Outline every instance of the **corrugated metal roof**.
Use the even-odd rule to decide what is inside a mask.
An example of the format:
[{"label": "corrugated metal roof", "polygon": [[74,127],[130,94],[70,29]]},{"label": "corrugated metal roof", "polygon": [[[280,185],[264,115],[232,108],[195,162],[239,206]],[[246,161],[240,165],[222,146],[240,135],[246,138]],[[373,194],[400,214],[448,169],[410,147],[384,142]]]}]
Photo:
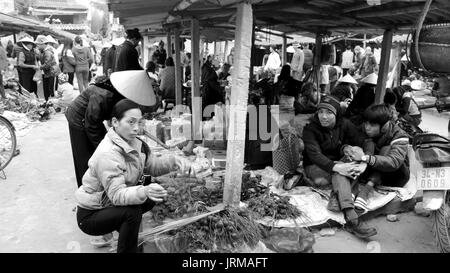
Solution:
[{"label": "corrugated metal roof", "polygon": [[[255,19],[255,24],[260,27],[266,27],[286,33],[307,32],[314,33],[326,30],[331,31],[335,36],[347,33],[364,33],[377,35],[382,34],[385,29],[396,27],[396,32],[408,32],[415,23],[424,6],[424,1],[408,1],[404,0],[388,1],[375,1],[371,2],[360,0],[314,0],[306,1],[284,0],[248,0],[252,2]],[[175,22],[193,17],[200,20],[200,26],[207,28],[221,26],[234,27],[235,5],[242,0],[217,0],[213,1],[199,0],[189,0],[184,3],[196,2],[184,10],[173,10],[182,0],[109,0],[111,10],[116,13],[126,28],[130,27],[151,28],[161,32],[164,23]],[[450,22],[450,0],[434,0],[424,24]]]},{"label": "corrugated metal roof", "polygon": [[13,15],[2,13],[0,11],[0,34],[10,34],[14,32],[23,31],[34,33],[52,34],[58,37],[65,37],[72,38],[76,36],[71,33],[61,30],[56,30],[51,27],[53,26],[30,17],[19,15]]}]

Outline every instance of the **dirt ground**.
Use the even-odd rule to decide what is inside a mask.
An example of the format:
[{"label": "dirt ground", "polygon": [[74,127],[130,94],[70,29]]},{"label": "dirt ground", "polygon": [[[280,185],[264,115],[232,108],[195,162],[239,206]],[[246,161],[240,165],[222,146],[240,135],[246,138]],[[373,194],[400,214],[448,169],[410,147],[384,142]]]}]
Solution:
[{"label": "dirt ground", "polygon": [[[0,180],[0,199],[3,203],[0,207],[0,252],[107,252],[109,249],[95,249],[88,243],[91,237],[82,233],[76,224],[74,191],[76,190],[76,185],[70,144],[66,119],[63,114],[57,114],[48,121],[40,124],[24,137],[19,139],[21,154],[13,159],[5,171],[7,176],[7,180]],[[364,242],[343,231],[339,231],[332,237],[322,237],[318,235],[314,249],[316,253],[325,252],[437,252],[431,232],[431,224],[428,218],[418,216],[413,212],[399,215],[400,221],[395,223],[387,222],[385,217],[381,217],[371,220],[370,224],[378,228],[378,235],[373,237],[371,242]],[[436,117],[428,117],[424,119],[433,119],[436,123]]]}]

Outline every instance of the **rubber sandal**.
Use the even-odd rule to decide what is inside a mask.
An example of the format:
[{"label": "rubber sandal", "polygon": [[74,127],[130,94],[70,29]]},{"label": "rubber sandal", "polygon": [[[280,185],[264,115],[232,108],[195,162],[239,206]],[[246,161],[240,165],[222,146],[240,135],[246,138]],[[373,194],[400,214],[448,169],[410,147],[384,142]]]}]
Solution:
[{"label": "rubber sandal", "polygon": [[99,248],[110,246],[111,246],[114,240],[114,238],[112,235],[111,238],[109,240],[105,240],[104,236],[101,236],[103,237],[91,239],[90,243],[91,243],[94,247]]}]

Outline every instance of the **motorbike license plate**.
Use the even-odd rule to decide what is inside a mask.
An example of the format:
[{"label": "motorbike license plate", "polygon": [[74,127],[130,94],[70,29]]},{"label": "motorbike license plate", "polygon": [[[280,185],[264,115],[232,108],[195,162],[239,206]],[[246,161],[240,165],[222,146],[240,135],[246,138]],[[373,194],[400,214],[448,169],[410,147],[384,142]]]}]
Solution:
[{"label": "motorbike license plate", "polygon": [[450,167],[442,167],[438,168],[425,168],[418,171],[417,176],[417,180],[416,184],[418,190],[446,190],[450,189]]}]

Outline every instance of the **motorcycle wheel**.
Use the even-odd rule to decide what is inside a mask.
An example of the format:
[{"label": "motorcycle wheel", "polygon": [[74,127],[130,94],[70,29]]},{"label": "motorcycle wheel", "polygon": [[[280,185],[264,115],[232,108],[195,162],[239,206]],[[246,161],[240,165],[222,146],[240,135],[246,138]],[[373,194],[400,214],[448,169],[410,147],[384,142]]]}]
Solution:
[{"label": "motorcycle wheel", "polygon": [[431,216],[432,216],[432,228],[434,237],[438,247],[441,253],[450,253],[450,199],[448,193],[446,197],[446,202],[438,210],[433,212]]}]

